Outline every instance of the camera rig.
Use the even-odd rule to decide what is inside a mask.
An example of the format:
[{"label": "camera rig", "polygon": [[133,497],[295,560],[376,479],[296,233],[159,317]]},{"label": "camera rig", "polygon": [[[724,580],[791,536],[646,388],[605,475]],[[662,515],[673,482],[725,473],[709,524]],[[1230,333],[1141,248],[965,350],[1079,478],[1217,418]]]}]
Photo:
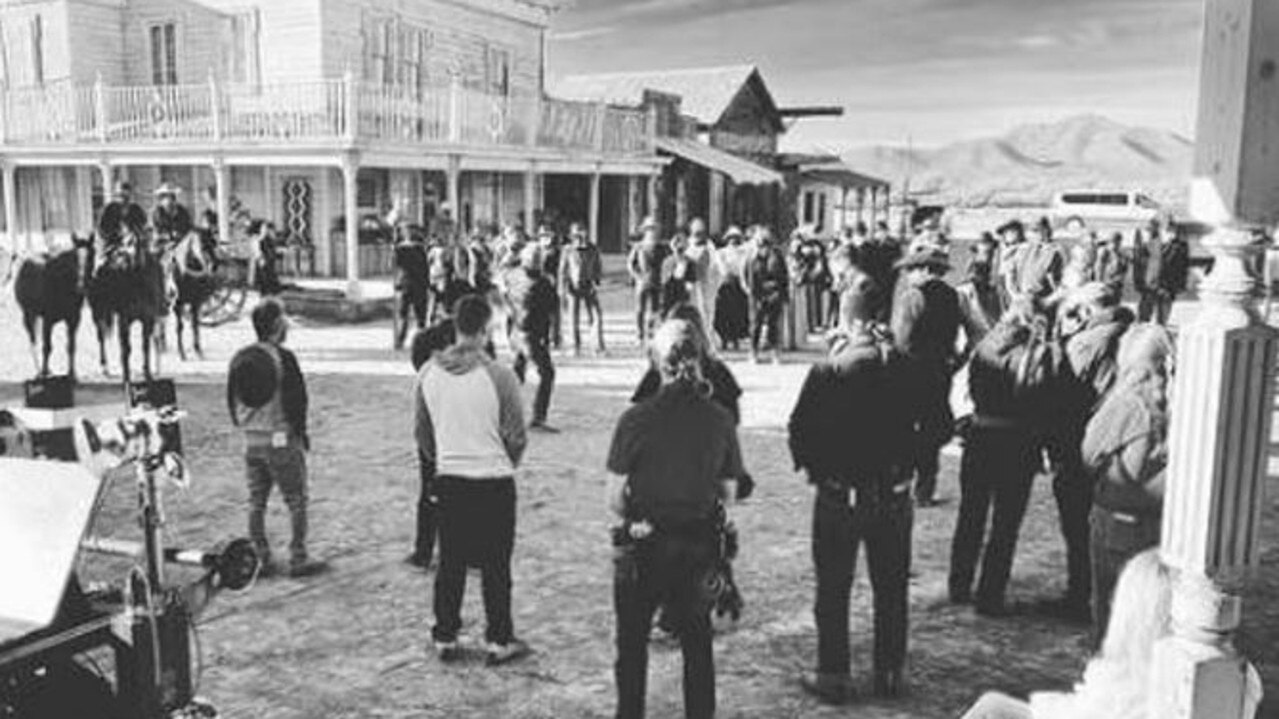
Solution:
[{"label": "camera rig", "polygon": [[[16,581],[0,593],[38,594],[40,585],[61,586],[60,596],[47,606],[51,622],[17,622],[0,612],[0,718],[37,719],[165,719],[218,716],[214,707],[196,699],[192,647],[196,619],[219,590],[244,590],[256,580],[260,562],[249,539],[237,539],[210,551],[164,547],[161,480],[184,488],[190,479],[180,452],[179,423],[184,414],[171,404],[156,408],[143,401],[119,418],[100,423],[79,419],[73,426],[78,466],[50,460],[0,458],[0,516],[22,516],[25,504],[45,510],[66,508],[65,512],[30,519],[26,536],[0,527],[0,535],[18,546],[5,545],[0,565],[17,563]],[[99,506],[106,476],[127,465],[133,465],[141,540],[136,541],[83,536]],[[122,581],[83,588],[73,568],[81,552],[131,558],[135,563]],[[199,580],[181,585],[166,580],[165,564],[183,565],[204,571]],[[9,552],[56,557],[44,568]],[[94,656],[110,651],[113,682]]]}]

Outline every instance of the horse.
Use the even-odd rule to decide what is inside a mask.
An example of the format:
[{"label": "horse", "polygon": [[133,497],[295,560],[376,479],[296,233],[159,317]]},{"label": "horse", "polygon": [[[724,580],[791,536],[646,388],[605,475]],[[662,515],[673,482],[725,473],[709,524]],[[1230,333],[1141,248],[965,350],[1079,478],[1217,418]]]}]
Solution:
[{"label": "horse", "polygon": [[[66,326],[68,375],[74,379],[76,375],[75,368],[76,340],[93,259],[93,241],[73,235],[73,247],[56,254],[29,258],[21,262],[14,279],[15,298],[22,311],[23,323],[29,339],[33,360],[39,377],[48,377],[54,325],[62,323]],[[40,323],[42,359],[37,358],[35,327]]]},{"label": "horse", "polygon": [[204,358],[200,338],[200,316],[203,305],[212,295],[216,289],[215,266],[215,256],[210,249],[211,237],[193,231],[174,248],[169,258],[170,272],[176,286],[176,299],[173,304],[178,352],[184,362],[187,358],[183,341],[184,321],[184,309],[190,312],[193,346],[196,356]]},{"label": "horse", "polygon": [[166,274],[161,254],[135,234],[127,232],[119,247],[108,254],[89,286],[89,300],[98,334],[100,360],[104,374],[109,374],[105,352],[105,340],[114,322],[118,336],[123,379],[126,385],[130,382],[131,328],[135,322],[141,325],[144,375],[149,382],[153,377],[151,357],[157,324],[167,310]]}]

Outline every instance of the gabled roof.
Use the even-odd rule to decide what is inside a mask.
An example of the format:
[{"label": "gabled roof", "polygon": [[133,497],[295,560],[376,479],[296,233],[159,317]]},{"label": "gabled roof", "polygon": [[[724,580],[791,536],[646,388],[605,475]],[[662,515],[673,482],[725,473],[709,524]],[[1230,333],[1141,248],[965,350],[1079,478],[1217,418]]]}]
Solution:
[{"label": "gabled roof", "polygon": [[796,153],[784,153],[778,157],[778,166],[789,171],[796,172],[806,180],[849,188],[885,188],[890,186],[889,181],[859,173],[851,168],[839,156],[820,154]]},{"label": "gabled roof", "polygon": [[773,112],[777,111],[776,104],[754,65],[735,65],[731,66],[642,72],[594,74],[567,76],[554,83],[550,94],[564,99],[634,105],[640,103],[645,90],[652,90],[678,95],[682,98],[681,112],[709,125],[717,123],[743,88],[755,77],[764,100]]},{"label": "gabled roof", "polygon": [[655,140],[656,146],[660,151],[679,156],[704,167],[724,174],[739,184],[763,184],[782,183],[784,179],[783,175],[776,171],[694,140],[679,138],[668,138],[660,137]]}]

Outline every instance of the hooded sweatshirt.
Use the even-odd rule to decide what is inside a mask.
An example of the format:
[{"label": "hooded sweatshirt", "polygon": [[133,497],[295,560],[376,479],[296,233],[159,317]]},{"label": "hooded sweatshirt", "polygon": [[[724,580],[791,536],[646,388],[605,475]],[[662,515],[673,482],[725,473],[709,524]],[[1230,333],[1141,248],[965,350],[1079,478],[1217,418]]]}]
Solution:
[{"label": "hooded sweatshirt", "polygon": [[424,462],[434,466],[436,475],[476,480],[507,478],[513,476],[527,444],[518,381],[510,369],[495,362],[479,348],[466,343],[460,343],[434,356],[419,372],[415,394],[415,429],[419,450]]}]

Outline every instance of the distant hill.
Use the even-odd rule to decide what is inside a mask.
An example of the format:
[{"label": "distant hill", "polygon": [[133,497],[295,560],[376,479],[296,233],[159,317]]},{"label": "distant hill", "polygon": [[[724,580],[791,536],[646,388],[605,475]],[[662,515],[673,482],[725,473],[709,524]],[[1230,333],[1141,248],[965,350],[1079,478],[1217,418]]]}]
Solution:
[{"label": "distant hill", "polygon": [[1020,126],[1000,137],[964,141],[938,148],[908,150],[903,147],[880,146],[854,149],[843,156],[853,169],[890,180],[896,189],[902,187],[909,173],[911,193],[923,202],[973,207],[1043,205],[1059,190],[1087,188],[1142,190],[1166,205],[1184,207],[1193,158],[1193,143],[1177,134],[1156,129],[1126,126],[1098,115],[1082,115],[1055,123]]}]

